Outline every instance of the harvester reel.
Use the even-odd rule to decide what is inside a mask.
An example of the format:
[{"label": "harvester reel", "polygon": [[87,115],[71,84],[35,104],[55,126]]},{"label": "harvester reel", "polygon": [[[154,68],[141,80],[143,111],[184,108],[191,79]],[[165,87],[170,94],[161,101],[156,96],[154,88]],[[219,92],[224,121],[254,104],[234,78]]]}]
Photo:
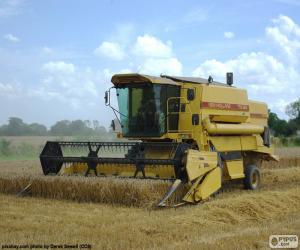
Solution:
[{"label": "harvester reel", "polygon": [[87,177],[92,169],[97,177],[98,174],[97,173],[97,167],[98,163],[97,163],[99,148],[100,150],[100,145],[98,145],[95,151],[92,148],[90,144],[88,144],[89,150],[88,156],[87,159],[87,166],[88,166],[87,170],[85,174]]},{"label": "harvester reel", "polygon": [[[186,175],[182,161],[183,155],[190,145],[185,143],[165,142],[77,142],[61,141],[59,142],[47,142],[40,156],[41,164],[45,175],[53,174],[57,174],[61,168],[63,164],[68,165],[66,173],[73,174],[81,173],[87,176],[92,169],[97,175],[97,171],[104,175],[132,177],[139,178],[138,172],[141,172],[143,178],[159,179],[177,179],[186,180]],[[159,156],[163,154],[164,157]]]},{"label": "harvester reel", "polygon": [[[40,159],[42,167],[43,172],[45,175],[52,174],[58,174],[63,164],[63,162],[61,161],[51,160],[51,157],[56,158],[62,157],[63,155],[61,148],[58,142],[52,142],[48,141],[45,146],[40,156]],[[45,158],[41,157],[41,156],[45,155],[49,156],[49,158]]]},{"label": "harvester reel", "polygon": [[[139,172],[142,172],[143,178],[146,178],[145,171],[145,163],[144,165],[143,161],[145,158],[145,153],[144,151],[145,149],[143,145],[137,147],[138,149],[135,156],[136,160],[136,164],[135,165],[136,169],[134,174],[133,177],[136,178]],[[132,154],[131,157],[134,157]]]}]

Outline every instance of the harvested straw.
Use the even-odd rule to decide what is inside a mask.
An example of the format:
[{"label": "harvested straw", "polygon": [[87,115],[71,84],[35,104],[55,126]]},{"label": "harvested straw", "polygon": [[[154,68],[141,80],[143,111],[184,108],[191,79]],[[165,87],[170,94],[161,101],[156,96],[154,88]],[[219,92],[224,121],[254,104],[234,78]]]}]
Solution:
[{"label": "harvested straw", "polygon": [[[107,177],[103,178],[99,177],[63,176],[43,176],[40,170],[38,162],[5,162],[0,165],[0,192],[15,195],[19,193],[31,182],[33,183],[28,190],[28,195],[36,197],[63,199],[81,202],[94,202],[128,206],[143,207],[151,207],[158,203],[171,186],[172,182],[159,180],[144,180]],[[262,167],[263,173],[262,182],[267,185],[271,185],[288,182],[295,179],[298,183],[300,176],[300,157],[282,157],[279,163],[272,161],[264,163]],[[188,187],[186,186],[180,189],[171,197],[170,202],[171,205],[179,202]]]},{"label": "harvested straw", "polygon": [[[10,177],[0,177],[0,192],[10,194],[17,194],[25,188],[30,183],[32,183],[29,189],[29,195],[39,197],[71,200],[81,202],[96,202],[112,204],[120,204],[128,206],[149,207],[157,203],[169,189],[172,182],[168,181],[123,179],[111,177],[102,178],[96,177],[66,177],[61,176],[55,177],[51,176],[47,177],[41,176],[32,178],[19,176],[15,177]],[[178,202],[183,193],[179,191],[171,200],[171,204]]]},{"label": "harvested straw", "polygon": [[293,166],[300,166],[300,157],[281,157],[279,161],[280,162],[270,161],[264,161],[262,165],[263,168],[285,168]]}]

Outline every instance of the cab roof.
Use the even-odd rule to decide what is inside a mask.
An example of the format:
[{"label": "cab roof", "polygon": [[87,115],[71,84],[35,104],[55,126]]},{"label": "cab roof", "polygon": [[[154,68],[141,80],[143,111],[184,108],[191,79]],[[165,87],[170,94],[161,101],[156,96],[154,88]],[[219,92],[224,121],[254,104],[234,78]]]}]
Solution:
[{"label": "cab roof", "polygon": [[198,77],[180,77],[174,76],[162,75],[159,77],[135,73],[131,73],[129,74],[117,74],[113,75],[111,81],[115,86],[119,86],[123,84],[134,83],[147,83],[162,84],[175,85],[179,86],[183,84],[184,83],[190,83],[203,84],[216,85],[230,87],[229,85],[223,83],[212,81],[214,82],[209,83],[207,79],[202,78]]}]

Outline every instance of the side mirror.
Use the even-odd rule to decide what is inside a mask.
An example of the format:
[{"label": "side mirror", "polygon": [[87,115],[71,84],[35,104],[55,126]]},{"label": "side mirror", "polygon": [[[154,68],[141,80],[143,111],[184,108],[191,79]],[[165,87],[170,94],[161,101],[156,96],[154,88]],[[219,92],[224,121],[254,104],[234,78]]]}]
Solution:
[{"label": "side mirror", "polygon": [[116,128],[115,122],[113,119],[111,122],[111,127],[113,130],[114,132]]},{"label": "side mirror", "polygon": [[104,96],[105,101],[105,105],[108,105],[109,103],[109,92],[107,91],[105,91],[105,98]]}]

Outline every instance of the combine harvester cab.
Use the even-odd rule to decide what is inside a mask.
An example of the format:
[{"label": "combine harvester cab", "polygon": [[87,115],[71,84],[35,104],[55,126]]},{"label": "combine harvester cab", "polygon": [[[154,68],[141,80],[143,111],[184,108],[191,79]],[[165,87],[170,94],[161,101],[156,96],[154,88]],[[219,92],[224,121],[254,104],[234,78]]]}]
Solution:
[{"label": "combine harvester cab", "polygon": [[[118,134],[119,139],[123,138],[127,141],[113,142],[77,142],[59,141],[47,142],[40,156],[42,168],[45,175],[55,175],[59,173],[104,176],[114,176],[132,178],[146,178],[173,181],[170,189],[158,204],[158,206],[168,206],[170,197],[182,185],[188,187],[179,204],[190,203],[195,203],[205,200],[220,189],[225,181],[236,179],[244,179],[245,189],[258,189],[260,182],[260,165],[263,160],[279,160],[273,154],[273,150],[270,145],[269,130],[267,125],[268,111],[265,103],[248,100],[247,91],[232,86],[232,73],[227,73],[227,84],[215,82],[210,76],[207,80],[202,78],[162,76],[158,77],[136,74],[117,74],[112,77],[112,82],[115,86],[105,93],[105,102],[107,106],[111,107],[117,119],[112,122],[112,129],[118,126],[122,129]],[[116,90],[119,109],[112,106],[110,100],[112,89]]]}]

